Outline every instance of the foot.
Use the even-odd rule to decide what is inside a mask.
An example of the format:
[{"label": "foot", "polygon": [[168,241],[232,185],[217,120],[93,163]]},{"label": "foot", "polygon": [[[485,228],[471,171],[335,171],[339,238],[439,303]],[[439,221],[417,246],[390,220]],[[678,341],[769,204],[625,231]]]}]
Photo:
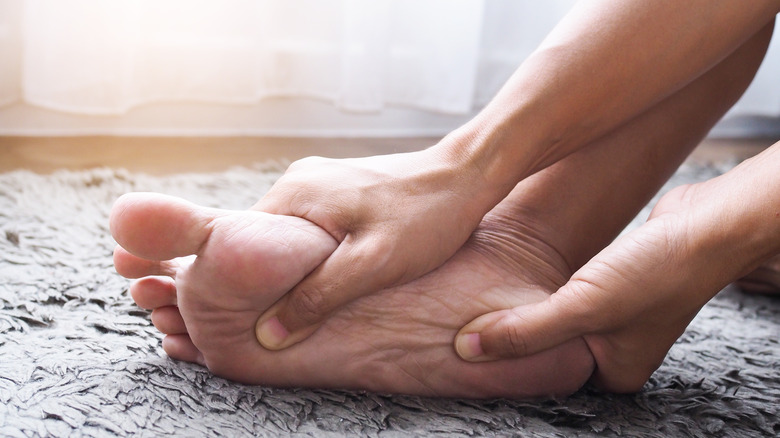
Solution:
[{"label": "foot", "polygon": [[595,366],[584,340],[578,339],[529,358],[474,364],[457,357],[451,344],[458,329],[476,316],[493,310],[541,300],[564,283],[570,274],[559,256],[536,240],[502,234],[506,227],[487,219],[465,247],[441,268],[413,282],[361,298],[334,315],[309,339],[283,351],[273,352],[263,349],[255,338],[255,324],[260,314],[316,267],[336,248],[337,242],[323,230],[303,219],[248,211],[228,211],[202,208],[179,199],[160,195],[134,194],[120,197],[111,214],[111,230],[119,245],[114,256],[117,271],[128,278],[141,278],[130,287],[133,299],[142,307],[152,309],[152,323],[166,335],[162,347],[173,358],[202,364],[218,375],[244,383],[283,386],[365,389],[373,391],[438,396],[482,397],[532,397],[568,394],[578,389],[590,376]]},{"label": "foot", "polygon": [[734,282],[742,291],[753,294],[780,295],[780,253],[778,255],[767,261],[758,268],[747,275]]}]

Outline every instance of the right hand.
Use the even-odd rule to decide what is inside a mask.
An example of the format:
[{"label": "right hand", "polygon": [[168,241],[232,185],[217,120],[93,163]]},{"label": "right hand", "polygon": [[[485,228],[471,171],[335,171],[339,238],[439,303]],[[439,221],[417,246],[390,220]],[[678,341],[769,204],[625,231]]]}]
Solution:
[{"label": "right hand", "polygon": [[315,270],[260,317],[256,329],[258,340],[264,347],[273,350],[286,348],[308,337],[335,310],[358,297],[413,280],[440,266],[462,246],[485,214],[497,200],[485,202],[491,196],[481,196],[485,183],[482,174],[461,159],[434,147],[423,151],[383,156],[353,159],[331,159],[312,157],[295,162],[254,208],[269,213],[296,216],[307,219],[327,231],[340,243],[337,249]]},{"label": "right hand", "polygon": [[707,258],[691,255],[699,251],[688,236],[687,231],[673,216],[652,219],[640,228],[615,241],[578,270],[564,286],[541,302],[493,312],[477,318],[461,329],[455,341],[456,350],[463,359],[475,362],[524,357],[546,350],[574,338],[583,337],[598,365],[590,381],[602,390],[621,393],[638,391],[662,362],[668,351],[707,300],[729,282],[730,278],[715,274],[697,275],[707,272]]},{"label": "right hand", "polygon": [[[778,251],[780,244],[780,210],[776,188],[780,182],[776,172],[777,165],[765,156],[763,160],[749,160],[725,175],[697,185],[678,187],[662,197],[643,226],[617,239],[578,270],[565,285],[542,302],[494,312],[480,316],[462,328],[456,337],[455,349],[463,359],[476,362],[527,356],[553,347],[573,338],[584,337],[598,366],[591,380],[598,388],[613,392],[637,392],[662,362],[669,350],[698,312],[714,295],[729,283],[753,269]],[[780,157],[780,142],[775,152]]]}]

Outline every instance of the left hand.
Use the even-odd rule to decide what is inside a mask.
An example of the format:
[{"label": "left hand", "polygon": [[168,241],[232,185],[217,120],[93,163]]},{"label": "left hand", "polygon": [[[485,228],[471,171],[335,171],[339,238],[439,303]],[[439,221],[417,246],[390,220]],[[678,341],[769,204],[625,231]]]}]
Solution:
[{"label": "left hand", "polygon": [[286,348],[308,337],[335,310],[358,297],[413,280],[440,266],[460,248],[492,205],[494,194],[484,195],[480,191],[487,191],[482,174],[475,168],[431,147],[420,152],[354,159],[329,159],[313,157],[296,162],[254,208],[265,212],[302,217],[318,225],[332,235],[339,243],[337,250],[292,290],[261,316],[257,325],[257,338],[264,347],[274,350]]}]

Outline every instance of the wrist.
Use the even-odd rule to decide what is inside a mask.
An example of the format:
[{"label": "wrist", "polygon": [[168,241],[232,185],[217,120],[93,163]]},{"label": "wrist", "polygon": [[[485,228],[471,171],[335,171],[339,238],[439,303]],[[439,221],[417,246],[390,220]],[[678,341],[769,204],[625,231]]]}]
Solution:
[{"label": "wrist", "polygon": [[506,152],[502,149],[502,133],[498,130],[484,126],[476,127],[471,122],[450,133],[429,150],[444,167],[451,170],[451,178],[454,186],[462,193],[467,193],[471,204],[475,206],[480,218],[505,198],[523,176],[507,163],[503,156]]},{"label": "wrist", "polygon": [[489,207],[483,213],[488,211],[509,194],[516,184],[534,172],[534,163],[530,162],[534,157],[541,141],[536,141],[531,135],[520,137],[510,122],[497,117],[489,117],[481,114],[474,119],[445,136],[432,150],[444,161],[463,175],[469,176],[467,182],[476,191],[475,195]]},{"label": "wrist", "polygon": [[[555,163],[583,145],[584,133],[577,131],[577,135],[572,135],[574,127],[565,122],[566,118],[560,111],[552,109],[549,103],[542,105],[543,98],[533,93],[529,95],[502,92],[471,120],[442,139],[437,146],[449,159],[459,161],[479,170],[490,192],[500,194],[499,200],[506,196],[518,182]],[[538,111],[543,105],[546,111]]]},{"label": "wrist", "polygon": [[731,275],[730,281],[747,274],[763,262],[780,252],[780,179],[776,174],[776,163],[780,156],[780,143],[771,149],[741,164],[726,174],[702,184],[693,201],[691,228],[693,228],[700,246],[711,258],[716,257],[727,262],[730,266],[723,269]]}]

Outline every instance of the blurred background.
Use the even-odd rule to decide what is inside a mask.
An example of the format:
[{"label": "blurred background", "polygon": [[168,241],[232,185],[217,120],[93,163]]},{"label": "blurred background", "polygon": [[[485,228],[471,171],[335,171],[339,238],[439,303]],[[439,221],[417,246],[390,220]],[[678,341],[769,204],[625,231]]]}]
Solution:
[{"label": "blurred background", "polygon": [[[0,143],[30,144],[30,139],[89,137],[100,136],[208,139],[219,138],[347,138],[416,139],[426,145],[470,119],[492,97],[507,78],[575,2],[571,1],[453,0],[334,0],[0,0],[0,137]],[[711,133],[712,138],[780,138],[780,37],[775,36],[762,68],[748,92]]]}]

